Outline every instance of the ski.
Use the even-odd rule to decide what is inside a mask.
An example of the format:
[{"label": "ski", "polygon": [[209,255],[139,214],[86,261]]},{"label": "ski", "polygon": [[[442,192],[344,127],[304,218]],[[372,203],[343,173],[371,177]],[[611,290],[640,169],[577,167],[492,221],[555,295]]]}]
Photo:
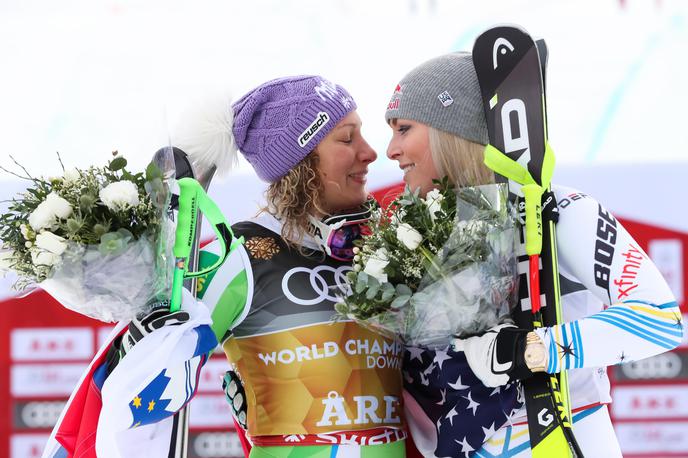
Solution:
[{"label": "ski", "polygon": [[[519,327],[529,329],[561,323],[561,311],[554,222],[556,218],[556,209],[550,185],[554,164],[554,157],[547,143],[547,123],[545,103],[544,78],[547,50],[543,40],[538,46],[524,30],[511,26],[499,26],[488,30],[477,38],[473,50],[473,58],[482,95],[490,142],[485,151],[485,163],[494,171],[496,182],[508,183],[510,199],[516,204],[522,220],[518,257],[520,278],[518,304],[511,314]],[[568,412],[568,388],[565,374],[561,377],[539,372],[523,383],[532,453],[534,457],[565,456],[582,456],[574,437]]]},{"label": "ski", "polygon": [[[183,179],[196,179],[196,174],[189,158],[185,152],[175,147],[164,147],[156,152],[152,162],[169,178],[173,177],[178,182]],[[186,458],[188,447],[188,423],[190,406],[187,405],[174,415],[169,447],[168,458]],[[186,262],[186,271],[195,271],[198,266],[198,253],[201,233],[200,229],[202,213],[194,208],[195,215],[191,217],[194,227],[191,249]],[[201,174],[197,180],[203,190],[207,191],[215,171],[213,166]],[[174,220],[179,222],[182,217],[179,212],[180,200],[180,195],[173,193],[170,204],[170,211],[173,216],[176,211],[177,216]],[[197,277],[183,278],[183,287],[192,292],[196,296],[196,283]]]},{"label": "ski", "polygon": [[[168,458],[186,458],[188,453],[188,446],[190,403],[174,415],[173,427]],[[175,167],[175,178],[178,180],[184,178],[195,178],[193,168],[189,159],[185,152],[177,148],[173,147],[172,149]],[[198,248],[200,240],[200,213],[196,215],[199,230],[195,231],[194,240],[188,262],[190,269],[195,270],[198,263]],[[196,278],[190,278],[183,281],[184,287],[196,295]],[[206,183],[200,183],[206,191],[207,190],[212,174]],[[177,198],[176,206],[172,206],[178,210],[179,203]]]}]

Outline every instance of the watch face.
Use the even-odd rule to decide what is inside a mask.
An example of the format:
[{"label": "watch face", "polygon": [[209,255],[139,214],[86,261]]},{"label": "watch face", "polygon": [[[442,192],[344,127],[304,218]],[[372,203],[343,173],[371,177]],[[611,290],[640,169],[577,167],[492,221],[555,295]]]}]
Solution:
[{"label": "watch face", "polygon": [[541,344],[529,344],[526,349],[524,357],[528,366],[537,366],[544,365],[545,354],[544,350],[544,346]]}]

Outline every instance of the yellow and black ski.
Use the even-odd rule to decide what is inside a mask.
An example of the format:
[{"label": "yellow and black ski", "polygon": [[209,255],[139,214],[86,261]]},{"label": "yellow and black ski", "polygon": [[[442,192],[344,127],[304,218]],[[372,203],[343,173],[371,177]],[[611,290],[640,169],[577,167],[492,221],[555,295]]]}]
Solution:
[{"label": "yellow and black ski", "polygon": [[[556,207],[550,185],[554,164],[554,156],[547,142],[547,125],[544,84],[544,72],[546,61],[546,48],[543,41],[538,45],[524,30],[513,26],[499,26],[487,30],[476,39],[473,50],[473,58],[482,95],[490,142],[485,151],[485,164],[494,171],[497,182],[508,182],[511,199],[517,206],[522,222],[519,248],[519,302],[511,314],[519,327],[529,329],[562,323],[557,258],[555,224]],[[539,373],[523,382],[532,454],[536,457],[582,457],[571,428],[566,372],[556,375]]]}]

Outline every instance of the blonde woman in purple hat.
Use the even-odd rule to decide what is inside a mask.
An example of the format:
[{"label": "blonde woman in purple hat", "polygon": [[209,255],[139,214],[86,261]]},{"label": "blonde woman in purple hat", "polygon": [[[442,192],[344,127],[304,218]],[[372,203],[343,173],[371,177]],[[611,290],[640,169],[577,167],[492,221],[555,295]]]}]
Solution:
[{"label": "blonde woman in purple hat", "polygon": [[[233,225],[234,235],[245,237],[244,245],[235,250],[219,271],[203,282],[198,296],[213,309],[214,331],[222,345],[233,371],[225,379],[225,389],[252,444],[250,457],[405,457],[399,367],[377,367],[378,356],[401,358],[400,345],[347,321],[332,322],[337,295],[344,292],[345,273],[351,269],[353,240],[358,237],[369,212],[366,178],[369,165],[377,155],[363,137],[355,101],[344,88],[316,75],[275,79],[256,87],[233,104],[232,134],[235,144],[263,181],[267,182],[266,203],[259,217]],[[217,257],[217,248],[212,244],[201,252],[200,264],[212,263]]]}]

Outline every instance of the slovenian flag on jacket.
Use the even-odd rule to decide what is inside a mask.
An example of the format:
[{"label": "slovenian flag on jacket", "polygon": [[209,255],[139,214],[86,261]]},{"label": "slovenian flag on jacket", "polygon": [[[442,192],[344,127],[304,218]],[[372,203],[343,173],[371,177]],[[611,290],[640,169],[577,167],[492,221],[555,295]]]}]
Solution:
[{"label": "slovenian flag on jacket", "polygon": [[50,437],[42,458],[148,458],[168,455],[172,431],[173,415],[187,404],[196,392],[201,369],[210,353],[218,344],[210,326],[211,322],[209,310],[185,291],[182,308],[190,314],[190,320],[180,325],[163,327],[144,337],[119,363],[110,375],[106,377],[105,354],[115,338],[126,330],[127,323],[118,323],[85,372],[65,407]]}]

